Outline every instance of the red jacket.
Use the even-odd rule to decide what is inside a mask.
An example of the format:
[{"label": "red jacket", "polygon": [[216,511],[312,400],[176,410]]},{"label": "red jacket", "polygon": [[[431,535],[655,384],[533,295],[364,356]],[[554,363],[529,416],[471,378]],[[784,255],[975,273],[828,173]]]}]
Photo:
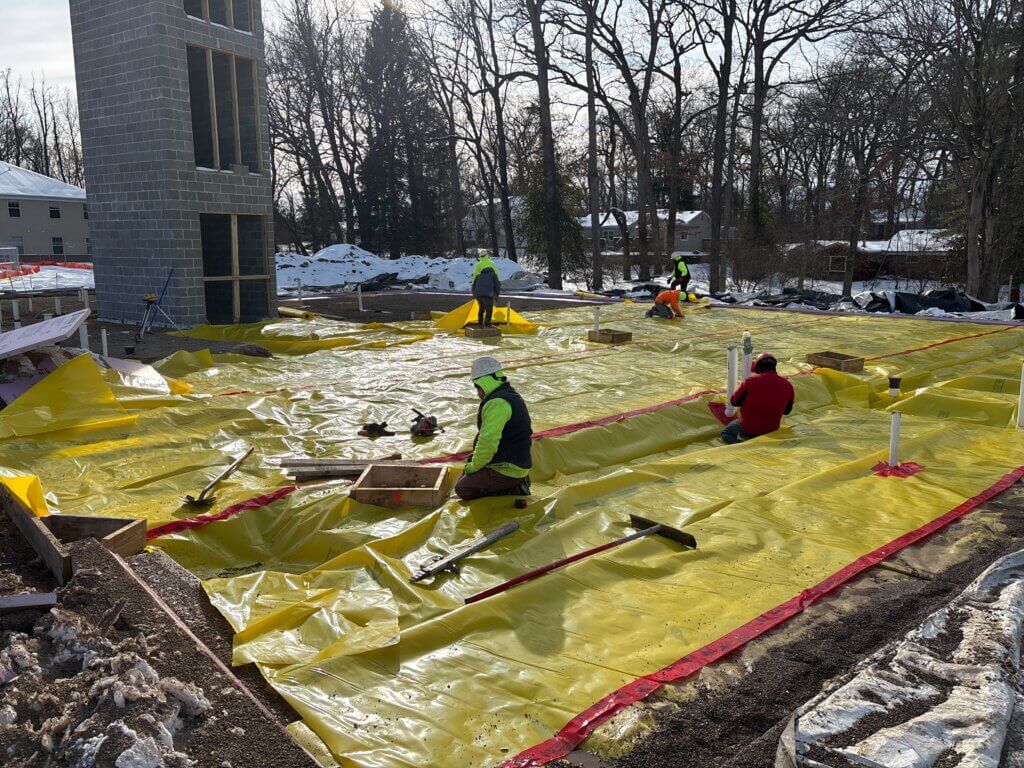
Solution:
[{"label": "red jacket", "polygon": [[759,436],[779,429],[782,415],[791,413],[794,402],[794,389],[790,382],[773,371],[769,371],[749,376],[732,396],[730,404],[741,409],[739,417],[741,429],[750,436]]}]

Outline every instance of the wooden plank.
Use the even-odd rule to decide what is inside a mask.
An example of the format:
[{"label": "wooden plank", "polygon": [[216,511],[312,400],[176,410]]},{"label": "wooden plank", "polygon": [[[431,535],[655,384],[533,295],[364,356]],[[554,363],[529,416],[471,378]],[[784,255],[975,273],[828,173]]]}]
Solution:
[{"label": "wooden plank", "polygon": [[144,519],[121,518],[109,518],[73,515],[51,515],[40,520],[60,542],[69,543],[88,538],[96,538],[109,550],[125,556],[138,553],[144,548],[146,541],[146,523]]},{"label": "wooden plank", "polygon": [[67,550],[33,512],[26,507],[6,486],[0,485],[0,504],[8,516],[54,575],[61,586],[72,577],[72,560]]},{"label": "wooden plank", "polygon": [[347,465],[363,465],[400,460],[402,459],[402,454],[398,453],[394,453],[389,455],[375,458],[357,459],[333,459],[325,458],[321,459],[315,458],[297,457],[293,458],[289,457],[282,458],[278,461],[281,467],[313,467]]},{"label": "wooden plank", "polygon": [[145,519],[135,519],[102,539],[101,543],[110,551],[123,557],[133,555],[143,551],[146,545],[147,524]]},{"label": "wooden plank", "polygon": [[632,333],[625,331],[609,328],[603,328],[596,331],[592,329],[588,331],[588,340],[592,342],[614,344],[627,342],[632,340]]},{"label": "wooden plank", "polygon": [[33,608],[48,607],[56,605],[56,595],[52,592],[36,592],[20,594],[0,596],[0,612],[19,610],[29,608]]}]

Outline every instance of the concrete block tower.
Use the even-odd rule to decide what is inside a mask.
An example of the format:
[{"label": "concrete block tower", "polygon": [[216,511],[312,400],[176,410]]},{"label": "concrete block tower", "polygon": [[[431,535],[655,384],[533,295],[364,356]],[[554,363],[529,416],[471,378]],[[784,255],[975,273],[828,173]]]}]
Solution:
[{"label": "concrete block tower", "polygon": [[273,213],[261,0],[70,0],[72,28],[99,317],[137,324],[145,311],[144,294],[159,292],[171,268],[174,273],[162,307],[179,324],[246,322],[266,317],[274,310]]}]

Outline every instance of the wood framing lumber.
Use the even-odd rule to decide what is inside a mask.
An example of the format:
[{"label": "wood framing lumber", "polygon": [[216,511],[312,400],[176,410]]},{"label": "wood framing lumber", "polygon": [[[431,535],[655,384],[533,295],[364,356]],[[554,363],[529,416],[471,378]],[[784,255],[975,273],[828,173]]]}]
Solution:
[{"label": "wood framing lumber", "polygon": [[0,505],[33,549],[47,566],[61,585],[72,577],[72,559],[66,548],[29,508],[5,486],[0,485]]}]

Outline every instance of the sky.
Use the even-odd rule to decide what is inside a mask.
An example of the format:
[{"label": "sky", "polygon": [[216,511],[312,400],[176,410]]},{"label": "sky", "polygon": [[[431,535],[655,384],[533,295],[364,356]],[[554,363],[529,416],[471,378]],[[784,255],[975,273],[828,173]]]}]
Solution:
[{"label": "sky", "polygon": [[[68,0],[0,0],[0,70],[10,69],[27,80],[33,75],[43,75],[50,84],[74,89],[74,68]],[[264,14],[275,4],[275,0],[264,0]]]},{"label": "sky", "polygon": [[49,83],[63,87],[74,88],[74,72],[68,0],[1,0],[0,5],[0,70],[10,69],[28,80],[32,74],[44,76]]}]

